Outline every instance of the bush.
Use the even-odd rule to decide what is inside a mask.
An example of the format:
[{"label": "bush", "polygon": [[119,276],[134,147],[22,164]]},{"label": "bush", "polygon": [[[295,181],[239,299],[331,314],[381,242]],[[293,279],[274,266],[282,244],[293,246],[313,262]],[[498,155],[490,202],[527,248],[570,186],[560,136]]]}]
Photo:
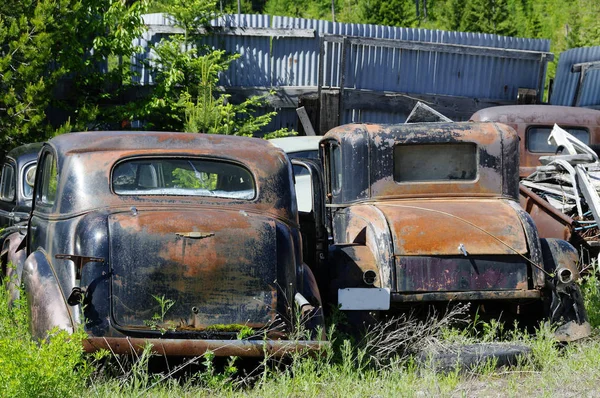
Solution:
[{"label": "bush", "polygon": [[62,331],[53,331],[50,338],[37,342],[33,340],[29,332],[27,306],[26,300],[22,298],[9,306],[9,295],[6,289],[0,287],[0,389],[2,397],[60,397],[80,395],[91,372],[91,368],[85,360],[83,355],[82,340],[86,335],[83,331],[72,334]]},{"label": "bush", "polygon": [[584,303],[589,319],[590,325],[594,328],[600,327],[600,281],[598,277],[600,270],[599,264],[594,261],[586,270],[583,277],[580,279],[581,289],[584,299]]}]

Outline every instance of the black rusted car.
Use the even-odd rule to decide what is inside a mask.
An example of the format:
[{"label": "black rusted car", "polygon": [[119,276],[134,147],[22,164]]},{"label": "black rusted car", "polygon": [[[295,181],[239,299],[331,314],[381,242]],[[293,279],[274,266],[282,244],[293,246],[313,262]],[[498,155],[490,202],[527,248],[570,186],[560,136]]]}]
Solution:
[{"label": "black rusted car", "polygon": [[33,191],[33,185],[38,153],[41,147],[41,143],[33,143],[20,146],[10,151],[5,157],[0,178],[0,228],[4,228],[27,220],[31,207]]},{"label": "black rusted car", "polygon": [[519,144],[517,134],[508,126],[490,123],[426,123],[405,125],[345,125],[329,131],[320,143],[326,182],[325,186],[332,242],[329,253],[328,300],[338,304],[342,310],[361,320],[397,310],[415,309],[424,303],[473,302],[481,315],[489,314],[531,319],[549,317],[556,321],[562,320],[568,325],[560,330],[565,340],[590,333],[578,286],[577,251],[567,242],[554,239],[539,239],[533,220],[519,205]]},{"label": "black rusted car", "polygon": [[[22,247],[25,259],[21,279],[30,304],[32,335],[42,338],[54,327],[71,331],[81,323],[89,335],[84,348],[89,351],[107,347],[117,353],[129,353],[151,341],[156,352],[168,355],[196,356],[210,349],[217,355],[260,356],[267,352],[280,355],[291,350],[321,348],[319,328],[323,323],[319,293],[312,273],[303,262],[291,166],[283,151],[263,140],[238,137],[177,133],[89,132],[64,135],[51,140],[42,147],[36,178],[32,215]],[[305,323],[310,338],[292,340],[290,335],[298,321]],[[240,330],[252,330],[255,337],[241,340],[235,339]],[[4,257],[4,262],[19,261],[19,251]]]}]

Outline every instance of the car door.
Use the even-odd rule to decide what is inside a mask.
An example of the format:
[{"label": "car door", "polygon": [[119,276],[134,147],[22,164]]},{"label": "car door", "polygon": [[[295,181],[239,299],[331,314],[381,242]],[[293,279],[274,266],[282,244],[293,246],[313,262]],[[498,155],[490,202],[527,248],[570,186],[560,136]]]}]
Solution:
[{"label": "car door", "polygon": [[326,226],[326,216],[325,207],[324,186],[321,166],[317,161],[310,159],[290,159],[293,166],[297,200],[298,198],[298,212],[303,244],[303,257],[304,261],[312,270],[319,284],[322,282],[328,248],[328,232]]}]

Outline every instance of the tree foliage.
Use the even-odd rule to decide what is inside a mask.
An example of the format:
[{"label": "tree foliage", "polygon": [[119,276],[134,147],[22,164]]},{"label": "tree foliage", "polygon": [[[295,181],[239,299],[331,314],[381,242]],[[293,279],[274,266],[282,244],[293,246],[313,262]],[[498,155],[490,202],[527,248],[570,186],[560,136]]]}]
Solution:
[{"label": "tree foliage", "polygon": [[[91,124],[102,124],[114,118],[114,109],[104,109],[103,104],[119,96],[123,81],[127,83],[131,78],[129,61],[134,53],[133,39],[139,36],[144,28],[140,18],[146,7],[146,0],[133,2],[104,0],[5,0],[0,6],[0,140],[5,148],[24,142],[40,140],[52,135],[57,129],[82,128]],[[61,116],[53,118],[49,114]]]},{"label": "tree foliage", "polygon": [[252,97],[239,104],[231,104],[229,95],[219,91],[218,86],[219,77],[239,55],[233,54],[200,45],[198,41],[201,35],[201,29],[207,27],[211,19],[215,17],[215,11],[217,4],[215,0],[172,0],[165,4],[164,9],[171,17],[175,26],[181,28],[184,33],[165,37],[153,48],[156,57],[147,65],[154,77],[155,86],[150,95],[142,101],[142,106],[133,109],[131,118],[142,120],[146,127],[156,130],[164,130],[252,136],[270,122],[276,112],[267,112],[261,115],[256,114],[264,101],[259,97]]}]

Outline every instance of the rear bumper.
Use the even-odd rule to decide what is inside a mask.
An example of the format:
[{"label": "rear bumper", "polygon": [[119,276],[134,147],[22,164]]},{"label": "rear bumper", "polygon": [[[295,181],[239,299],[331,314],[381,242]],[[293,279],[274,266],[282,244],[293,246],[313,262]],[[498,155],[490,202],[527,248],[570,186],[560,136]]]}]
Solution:
[{"label": "rear bumper", "polygon": [[540,299],[542,296],[539,290],[489,290],[485,291],[444,292],[408,293],[410,294],[400,293],[391,293],[391,303],[418,302],[451,301],[466,301],[489,300],[503,300],[526,299]]},{"label": "rear bumper", "polygon": [[166,356],[201,356],[209,350],[217,356],[262,357],[266,355],[278,357],[297,352],[319,352],[329,346],[329,342],[323,341],[261,340],[207,340],[140,338],[117,337],[91,337],[83,341],[83,347],[86,352],[94,352],[104,348],[116,354],[124,354],[129,355],[141,353],[146,345],[151,343],[153,353]]}]

